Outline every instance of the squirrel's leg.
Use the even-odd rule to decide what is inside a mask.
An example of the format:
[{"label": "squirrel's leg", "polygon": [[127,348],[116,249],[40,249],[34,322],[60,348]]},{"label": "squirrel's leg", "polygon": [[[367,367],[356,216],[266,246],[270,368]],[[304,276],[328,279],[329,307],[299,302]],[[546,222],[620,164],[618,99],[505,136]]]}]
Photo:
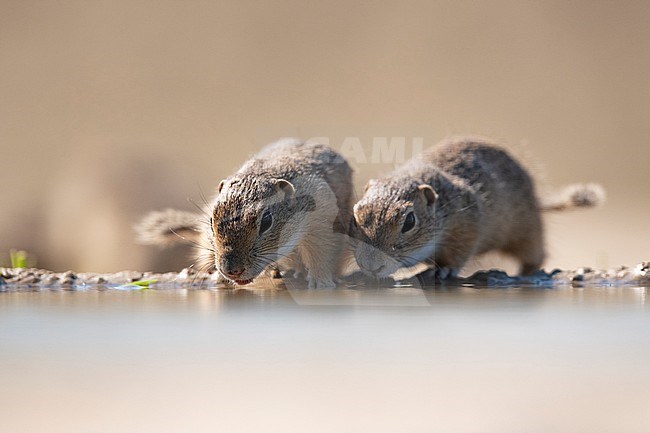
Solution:
[{"label": "squirrel's leg", "polygon": [[520,272],[523,275],[530,275],[540,270],[545,259],[545,253],[542,230],[539,228],[536,230],[530,230],[525,238],[509,244],[503,251],[510,254],[520,261],[521,265]]},{"label": "squirrel's leg", "polygon": [[341,235],[336,233],[332,232],[330,227],[329,232],[327,230],[311,233],[305,237],[300,249],[300,255],[307,271],[308,288],[332,288],[336,287],[334,278],[338,265],[342,244]]},{"label": "squirrel's leg", "polygon": [[425,263],[429,264],[431,268],[419,274],[417,276],[426,281],[434,279],[444,280],[453,279],[457,277],[463,267],[475,253],[477,247],[476,244],[471,242],[467,238],[466,242],[454,242],[453,246],[441,244],[439,247]]}]

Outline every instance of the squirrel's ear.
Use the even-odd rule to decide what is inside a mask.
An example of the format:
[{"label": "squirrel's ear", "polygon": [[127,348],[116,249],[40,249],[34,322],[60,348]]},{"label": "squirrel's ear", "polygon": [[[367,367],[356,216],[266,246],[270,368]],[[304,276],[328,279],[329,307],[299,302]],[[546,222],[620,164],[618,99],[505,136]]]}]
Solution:
[{"label": "squirrel's ear", "polygon": [[292,183],[286,180],[282,179],[278,179],[276,183],[276,189],[284,194],[284,200],[289,199],[293,197],[295,193],[295,189]]},{"label": "squirrel's ear", "polygon": [[222,189],[225,184],[225,179],[223,180],[221,180],[219,184],[217,189],[217,193],[220,193]]},{"label": "squirrel's ear", "polygon": [[372,179],[370,179],[365,186],[364,191],[364,193],[368,191],[367,190],[376,184],[376,180]]},{"label": "squirrel's ear", "polygon": [[421,193],[426,202],[427,206],[429,206],[433,204],[437,199],[438,195],[435,191],[430,185],[426,184],[422,184],[418,186],[418,189],[420,193]]}]

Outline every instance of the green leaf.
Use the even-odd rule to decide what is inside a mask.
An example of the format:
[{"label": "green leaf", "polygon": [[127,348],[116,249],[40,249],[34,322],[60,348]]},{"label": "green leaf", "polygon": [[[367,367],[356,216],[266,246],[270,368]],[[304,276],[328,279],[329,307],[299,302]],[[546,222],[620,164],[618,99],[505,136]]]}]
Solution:
[{"label": "green leaf", "polygon": [[10,252],[11,264],[13,268],[27,268],[27,251],[11,249]]}]

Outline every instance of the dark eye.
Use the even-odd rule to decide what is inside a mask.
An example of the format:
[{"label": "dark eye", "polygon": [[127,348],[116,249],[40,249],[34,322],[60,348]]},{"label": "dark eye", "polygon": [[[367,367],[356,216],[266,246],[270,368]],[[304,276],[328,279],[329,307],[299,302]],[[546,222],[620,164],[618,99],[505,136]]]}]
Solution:
[{"label": "dark eye", "polygon": [[265,232],[271,227],[272,221],[272,215],[270,211],[266,210],[263,215],[261,220],[259,232],[261,234]]},{"label": "dark eye", "polygon": [[406,216],[401,232],[405,233],[411,230],[415,225],[415,216],[413,212],[411,210]]}]

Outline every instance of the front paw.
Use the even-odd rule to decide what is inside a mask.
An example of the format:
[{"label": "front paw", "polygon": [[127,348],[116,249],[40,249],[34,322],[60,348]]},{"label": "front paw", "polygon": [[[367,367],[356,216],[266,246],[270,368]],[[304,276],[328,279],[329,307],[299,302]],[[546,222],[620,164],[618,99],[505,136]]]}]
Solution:
[{"label": "front paw", "polygon": [[440,268],[434,268],[428,269],[417,275],[417,277],[426,284],[437,281],[447,281],[455,279],[458,275],[460,270],[456,268],[446,267]]},{"label": "front paw", "polygon": [[440,280],[447,280],[454,279],[458,276],[459,270],[460,269],[448,267],[445,267],[437,269],[437,275]]}]

